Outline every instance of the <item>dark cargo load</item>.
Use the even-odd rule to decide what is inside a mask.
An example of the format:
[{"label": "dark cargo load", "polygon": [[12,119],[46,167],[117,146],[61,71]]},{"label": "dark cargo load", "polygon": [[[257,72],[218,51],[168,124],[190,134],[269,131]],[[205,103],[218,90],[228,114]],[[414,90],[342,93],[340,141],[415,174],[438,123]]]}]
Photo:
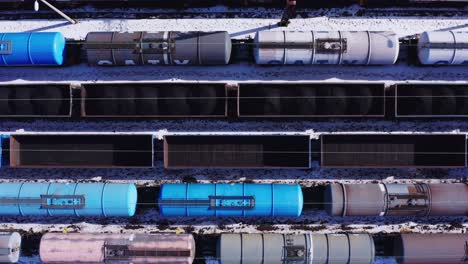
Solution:
[{"label": "dark cargo load", "polygon": [[251,84],[240,84],[239,89],[239,116],[244,117],[259,117],[263,116],[278,117],[385,117],[385,84],[327,83],[302,84],[290,83],[277,84],[271,83],[253,83]]},{"label": "dark cargo load", "polygon": [[466,143],[465,135],[449,134],[444,135],[438,134],[408,134],[404,135],[388,134],[384,135],[380,134],[325,134],[321,136],[321,167],[343,167],[347,168],[360,167],[465,167]]},{"label": "dark cargo load", "polygon": [[10,139],[10,167],[25,167],[29,168],[40,167],[88,167],[92,168],[99,167],[152,167],[153,163],[153,140],[151,135],[12,135]]},{"label": "dark cargo load", "polygon": [[84,84],[82,92],[82,116],[87,117],[226,117],[226,89],[224,84],[180,83],[107,83],[105,84]]},{"label": "dark cargo load", "polygon": [[0,85],[0,117],[67,117],[71,116],[71,106],[72,104],[71,89],[69,84],[46,84],[10,85]]},{"label": "dark cargo load", "polygon": [[268,135],[256,136],[226,136],[222,135],[202,136],[166,136],[164,139],[164,163],[166,168],[195,168],[199,167],[212,168],[309,168],[310,141],[308,136],[282,136],[278,135],[272,136]]},{"label": "dark cargo load", "polygon": [[468,117],[468,85],[454,84],[398,84],[396,87],[396,117]]}]

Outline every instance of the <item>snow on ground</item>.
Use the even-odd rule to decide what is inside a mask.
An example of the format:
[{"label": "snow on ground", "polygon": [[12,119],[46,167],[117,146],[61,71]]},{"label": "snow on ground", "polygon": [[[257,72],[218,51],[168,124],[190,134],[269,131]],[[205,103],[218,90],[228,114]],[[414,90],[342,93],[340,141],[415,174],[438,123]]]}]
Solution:
[{"label": "snow on ground", "polygon": [[[283,80],[287,81],[316,80],[344,80],[405,81],[410,80],[451,81],[468,82],[468,72],[465,67],[424,67],[408,66],[403,63],[393,66],[296,66],[274,67],[254,66],[247,63],[241,63],[226,66],[212,67],[122,67],[100,68],[83,65],[60,68],[10,68],[0,71],[0,82],[48,81],[67,82],[131,80],[143,81],[148,80],[186,80],[205,81],[209,80],[224,81],[257,80]],[[249,19],[236,19],[134,19],[130,20],[120,19],[84,19],[75,25],[67,24],[60,20],[46,20],[0,21],[0,32],[53,31],[62,32],[67,38],[84,39],[87,33],[91,31],[139,31],[178,30],[182,31],[197,30],[205,31],[218,30],[227,30],[233,38],[243,38],[249,36],[253,36],[255,32],[263,30],[285,30],[275,26],[279,19]],[[419,17],[415,18],[407,17],[336,17],[319,16],[305,19],[294,19],[287,30],[390,30],[394,31],[401,37],[409,36],[430,30],[468,30],[468,17],[460,17],[433,18]]]},{"label": "snow on ground", "polygon": [[[219,67],[131,67],[99,68],[82,65],[59,68],[0,68],[0,83],[49,82],[140,81],[164,80],[169,81],[187,80],[198,81],[282,81],[333,81],[342,80],[365,81],[455,81],[468,84],[468,71],[466,67],[420,67],[404,65],[367,67],[311,66],[260,67],[245,63]],[[343,219],[330,217],[321,211],[307,210],[299,219],[175,219],[169,220],[161,218],[155,210],[147,210],[130,219],[114,218],[101,219],[93,218],[28,218],[0,217],[0,229],[18,229],[36,232],[47,230],[60,231],[64,229],[83,232],[171,232],[191,230],[198,233],[239,232],[368,232],[372,233],[415,232],[450,232],[459,233],[468,231],[468,217],[391,218],[365,217]],[[24,180],[65,180],[135,182],[140,185],[152,186],[192,177],[202,182],[223,181],[242,181],[298,183],[308,186],[334,181],[353,182],[383,181],[390,182],[453,182],[467,177],[468,169],[322,169],[316,166],[308,170],[230,170],[226,169],[164,170],[159,160],[153,169],[4,169],[0,171],[1,181]],[[214,120],[147,120],[113,121],[26,120],[22,121],[1,121],[0,131],[12,131],[23,128],[29,131],[155,131],[161,129],[176,131],[301,131],[312,129],[316,131],[393,131],[450,132],[455,130],[468,131],[468,122],[453,121],[432,121],[330,120],[316,122],[306,121],[263,121],[251,120],[233,122]],[[83,39],[89,31],[227,30],[233,38],[252,37],[255,32],[261,30],[284,30],[273,25],[279,20],[257,18],[201,19],[130,19],[82,19],[78,25],[71,25],[59,20],[0,21],[0,32],[51,31],[60,31],[68,38]],[[357,16],[337,17],[345,11],[353,15],[363,9],[356,7],[345,9],[316,10],[306,18],[293,20],[287,30],[391,30],[404,37],[430,30],[468,30],[468,16],[440,17]],[[39,263],[38,256],[22,257],[21,263]],[[395,263],[393,259],[379,258],[376,263]],[[257,9],[259,16],[266,15],[267,10]]]},{"label": "snow on ground", "polygon": [[[225,18],[221,19],[106,19],[81,19],[78,24],[65,23],[61,20],[46,20],[0,21],[0,32],[28,32],[35,31],[62,32],[67,38],[84,39],[89,31],[139,31],[143,30],[152,31],[214,31],[219,30],[228,31],[233,38],[244,38],[248,36],[253,37],[256,31],[269,30],[281,31],[286,29],[276,26],[278,18],[271,19],[255,18]],[[399,37],[410,36],[424,31],[441,30],[455,30],[462,31],[468,28],[466,16],[455,17],[392,17],[331,17],[324,15],[310,18],[297,18],[292,20],[286,30],[348,30],[395,31]]]}]

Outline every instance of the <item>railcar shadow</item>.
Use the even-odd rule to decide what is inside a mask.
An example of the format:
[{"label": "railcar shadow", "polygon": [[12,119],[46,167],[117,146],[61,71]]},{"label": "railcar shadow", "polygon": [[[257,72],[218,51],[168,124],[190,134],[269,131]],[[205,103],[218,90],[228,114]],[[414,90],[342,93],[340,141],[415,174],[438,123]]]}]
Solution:
[{"label": "railcar shadow", "polygon": [[[444,230],[464,229],[464,224],[468,220],[467,216],[405,217],[334,217],[326,215],[324,211],[305,211],[302,217],[189,217],[161,217],[155,208],[138,212],[134,217],[85,217],[55,216],[51,217],[41,216],[0,216],[0,222],[5,229],[6,224],[28,225],[32,224],[45,225],[44,229],[52,228],[62,232],[65,227],[68,232],[79,232],[81,224],[99,225],[117,232],[127,230],[143,230],[153,232],[161,232],[174,231],[181,229],[190,232],[194,231],[193,227],[210,228],[219,231],[227,232],[244,228],[251,230],[250,226],[254,226],[260,231],[281,231],[281,225],[288,225],[291,231],[333,231],[362,232],[362,230],[378,229],[380,225],[392,225],[396,228],[407,229],[403,224],[408,224],[409,228],[414,228],[418,225],[423,229],[430,229],[426,225],[437,225]],[[58,227],[54,225],[64,225],[64,227]]]},{"label": "railcar shadow", "polygon": [[34,29],[23,31],[26,32],[37,32],[49,30],[59,28],[64,26],[73,25],[70,22],[66,21],[67,22],[63,22],[47,26],[41,27]]},{"label": "railcar shadow", "polygon": [[456,169],[322,169],[315,166],[310,169],[191,169],[167,170],[162,167],[162,161],[158,161],[155,168],[143,169],[24,169],[0,168],[1,176],[0,181],[10,181],[14,178],[18,181],[48,181],[58,179],[62,181],[84,182],[117,181],[121,180],[146,185],[158,185],[163,183],[175,181],[184,182],[190,181],[203,182],[254,182],[258,180],[279,183],[285,183],[298,182],[306,186],[328,182],[347,181],[353,180],[378,182],[385,181],[405,181],[438,179],[443,181],[449,179],[465,179],[468,174],[468,169],[464,168]]},{"label": "railcar shadow", "polygon": [[245,30],[229,34],[231,38],[234,38],[242,36],[247,35],[258,32],[266,30],[270,30],[273,29],[278,28],[280,27],[276,24],[272,24],[268,25],[256,28]]},{"label": "railcar shadow", "polygon": [[216,66],[162,66],[98,67],[92,67],[84,64],[65,67],[10,67],[0,70],[0,82],[18,81],[23,82],[60,82],[64,83],[75,82],[120,81],[172,81],[176,80],[207,81],[225,81],[229,82],[242,81],[305,81],[350,80],[380,81],[384,80],[401,81],[461,81],[466,82],[468,74],[464,66],[430,66],[426,67],[410,66],[404,63],[400,63],[396,65],[379,66],[325,65],[280,65],[264,66],[254,65],[247,62],[240,62],[235,64]]}]

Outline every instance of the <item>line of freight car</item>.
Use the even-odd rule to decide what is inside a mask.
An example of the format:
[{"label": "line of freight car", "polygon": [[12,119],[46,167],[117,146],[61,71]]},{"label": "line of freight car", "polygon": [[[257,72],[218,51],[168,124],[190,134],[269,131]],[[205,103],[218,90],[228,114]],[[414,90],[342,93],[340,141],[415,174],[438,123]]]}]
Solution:
[{"label": "line of freight car", "polygon": [[[130,1],[126,0],[48,0],[59,7],[73,7],[86,4],[92,4],[96,7],[114,7],[120,4],[129,7],[141,6],[162,8],[165,7],[174,7],[178,8],[189,7],[202,7],[218,5],[223,5],[235,7],[248,6],[283,7],[285,4],[285,0],[182,0],[174,1],[152,0],[134,0]],[[333,0],[324,2],[320,1],[295,0],[298,8],[303,7],[326,7],[358,4],[362,6],[419,6],[427,7],[429,3],[431,7],[462,6],[468,4],[468,0]],[[34,0],[0,0],[0,3],[7,4],[16,4],[15,7],[19,7],[32,8]]]},{"label": "line of freight car", "polygon": [[[308,264],[370,264],[375,263],[376,257],[387,256],[377,248],[382,247],[401,264],[461,264],[466,260],[466,245],[468,241],[468,234],[412,234],[388,235],[383,238],[394,243],[383,243],[369,234],[315,234],[311,233],[297,234],[223,234],[214,237],[215,243],[203,243],[207,240],[196,239],[189,234],[116,234],[78,233],[47,233],[42,236],[39,245],[39,253],[42,263],[179,263],[183,264],[204,263],[205,258],[214,258],[214,263],[225,264],[255,264],[259,263],[280,264],[285,263]],[[0,237],[0,247],[2,254],[0,258],[1,263],[14,263],[19,260],[21,243],[21,236],[17,233],[2,233]],[[196,244],[200,248],[211,247],[209,255],[195,252]]]},{"label": "line of freight car", "polygon": [[[164,184],[161,188],[159,199],[152,202],[153,206],[158,204],[161,215],[166,217],[181,216],[247,216],[297,217],[301,215],[303,204],[302,188],[297,184],[209,184]],[[129,217],[135,214],[138,199],[137,190],[134,184],[86,183],[0,183],[0,215],[28,216],[32,215],[53,216],[123,216]]]},{"label": "line of freight car", "polygon": [[463,168],[467,166],[467,133],[383,133],[375,132],[345,133],[273,132],[269,133],[259,132],[176,132],[160,131],[158,132],[74,132],[68,133],[46,132],[23,132],[1,133],[2,147],[2,163],[5,167],[20,168],[151,168],[162,165],[167,169],[216,168],[232,168],[237,169],[268,168],[283,169],[287,168],[306,169],[319,166],[326,168]]},{"label": "line of freight car", "polygon": [[[228,33],[224,31],[216,32],[159,32],[151,33],[143,31],[131,33],[109,32],[92,32],[88,34],[83,44],[88,64],[100,66],[161,65],[224,65],[229,63],[231,56],[232,42]],[[311,31],[307,32],[289,31],[261,31],[256,34],[253,44],[253,56],[258,65],[279,65],[283,64],[304,65],[320,64],[373,65],[391,65],[397,61],[400,50],[399,40],[394,32],[350,31]],[[48,33],[0,33],[0,66],[21,66],[25,65],[36,66],[47,65],[59,66],[63,64],[66,47],[63,34],[46,32]],[[444,31],[446,32],[423,32],[419,38],[417,50],[420,63],[426,65],[468,65],[468,32]]]},{"label": "line of freight car", "polygon": [[[142,197],[138,204],[147,208],[158,206],[160,214],[165,217],[300,217],[304,206],[311,208],[324,208],[331,216],[384,216],[388,215],[401,216],[459,216],[468,215],[468,187],[465,183],[442,184],[336,184],[327,186],[323,198],[316,197],[320,188],[307,188],[305,197],[301,187],[297,184],[162,184],[159,193],[152,194],[150,198]],[[69,183],[25,183],[0,183],[0,215],[28,216],[32,215],[55,216],[133,216],[136,210],[138,198],[135,184]]]},{"label": "line of freight car", "polygon": [[244,83],[194,82],[175,83],[171,82],[155,83],[131,82],[111,83],[103,83],[64,84],[40,83],[0,85],[0,117],[9,118],[81,118],[85,119],[106,118],[184,118],[239,119],[310,119],[337,118],[383,118],[391,120],[397,119],[434,118],[468,118],[468,85],[459,83],[398,83],[390,86],[382,82],[266,82]]}]

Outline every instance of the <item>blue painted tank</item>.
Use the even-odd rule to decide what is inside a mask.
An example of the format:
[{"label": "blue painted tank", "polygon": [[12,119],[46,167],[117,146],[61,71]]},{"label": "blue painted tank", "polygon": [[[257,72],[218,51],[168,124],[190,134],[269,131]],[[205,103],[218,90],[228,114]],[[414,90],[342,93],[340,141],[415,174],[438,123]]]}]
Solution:
[{"label": "blue painted tank", "polygon": [[301,188],[298,184],[162,184],[159,199],[159,207],[161,215],[169,217],[178,216],[219,216],[223,217],[228,216],[285,216],[296,217],[300,216],[303,206],[303,196]]},{"label": "blue painted tank", "polygon": [[65,47],[66,41],[63,35],[57,32],[27,32],[25,33],[0,33],[0,66],[4,66],[51,65],[62,65],[64,60]]},{"label": "blue painted tank", "polygon": [[92,183],[0,183],[0,215],[18,215],[25,216],[32,215],[55,216],[133,216],[135,212],[137,200],[137,193],[136,186],[132,184]]}]

